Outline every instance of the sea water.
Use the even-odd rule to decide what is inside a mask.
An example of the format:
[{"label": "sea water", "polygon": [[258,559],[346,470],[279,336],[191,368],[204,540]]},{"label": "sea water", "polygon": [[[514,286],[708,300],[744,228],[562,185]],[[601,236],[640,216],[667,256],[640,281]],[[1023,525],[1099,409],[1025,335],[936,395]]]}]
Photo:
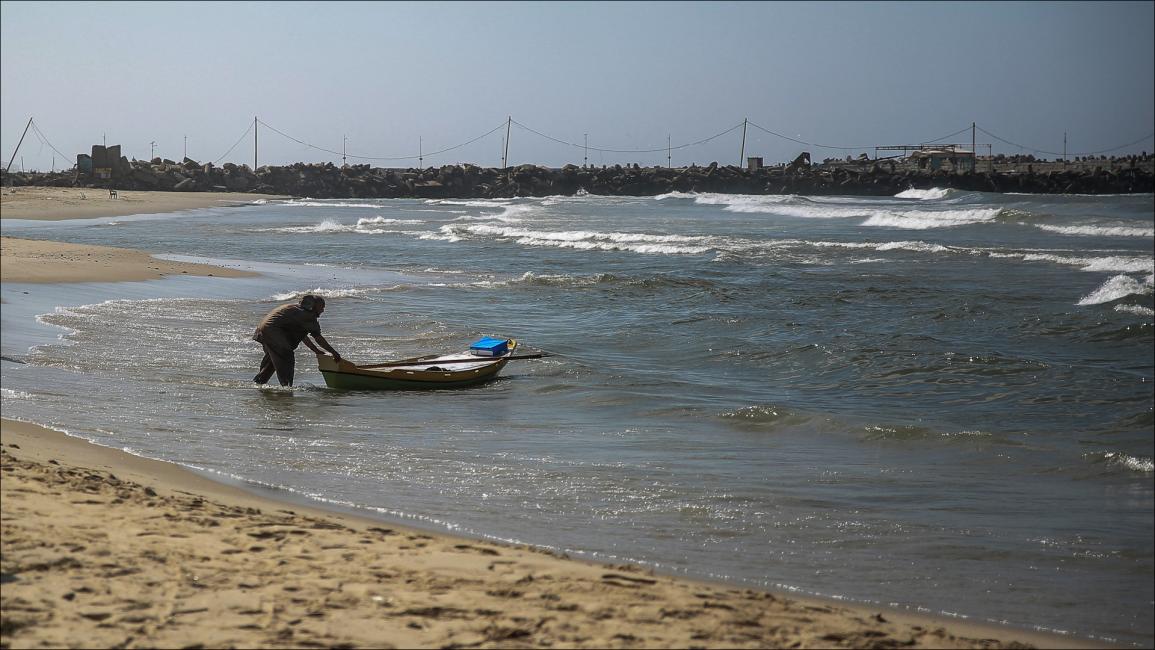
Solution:
[{"label": "sea water", "polygon": [[[460,534],[531,544],[602,561],[637,562],[669,573],[1151,645],[1153,618],[1153,196],[1006,196],[934,188],[883,198],[671,194],[655,197],[558,197],[500,200],[296,200],[159,215],[58,222],[3,221],[4,235],[139,248],[185,261],[207,261],[261,273],[246,279],[176,277],[151,282],[3,286],[3,416],[40,422],[91,440],[332,505]],[[463,348],[482,336],[511,337],[554,356],[509,364],[498,380],[480,388],[430,392],[347,392],[328,389],[303,346],[294,390],[252,386],[261,353],[250,333],[267,310],[307,293],[326,296],[323,332],[344,356],[361,364]]]}]

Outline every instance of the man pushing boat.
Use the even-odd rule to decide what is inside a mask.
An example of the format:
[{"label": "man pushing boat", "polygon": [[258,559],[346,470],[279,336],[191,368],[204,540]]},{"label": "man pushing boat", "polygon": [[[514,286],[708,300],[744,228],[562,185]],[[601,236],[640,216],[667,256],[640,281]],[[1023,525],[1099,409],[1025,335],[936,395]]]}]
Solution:
[{"label": "man pushing boat", "polygon": [[[286,304],[275,308],[264,317],[252,337],[264,347],[264,353],[259,372],[252,380],[259,385],[265,384],[275,372],[282,386],[293,386],[295,359],[294,351],[302,341],[318,355],[323,354],[318,344],[331,354],[338,363],[343,359],[321,334],[318,318],[325,310],[325,300],[319,296],[308,294],[301,298],[299,304]],[[315,340],[316,344],[310,340],[310,336]]]}]

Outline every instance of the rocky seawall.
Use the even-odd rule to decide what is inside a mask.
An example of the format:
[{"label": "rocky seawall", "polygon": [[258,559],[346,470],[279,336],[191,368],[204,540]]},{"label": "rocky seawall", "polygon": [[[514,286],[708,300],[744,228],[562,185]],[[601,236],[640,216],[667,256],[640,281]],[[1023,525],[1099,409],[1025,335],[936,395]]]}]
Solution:
[{"label": "rocky seawall", "polygon": [[112,169],[112,178],[100,179],[73,170],[54,173],[0,173],[3,186],[88,187],[164,191],[235,191],[319,198],[499,198],[579,194],[650,196],[673,192],[759,194],[890,196],[909,189],[950,188],[975,191],[1062,194],[1155,193],[1155,180],[1150,159],[1122,167],[1056,171],[966,172],[903,170],[879,163],[857,167],[798,164],[752,170],[718,165],[671,168],[628,166],[551,168],[523,165],[506,169],[484,168],[468,164],[422,169],[399,169],[298,163],[287,166],[262,166],[255,171],[246,165],[225,164],[219,167],[186,159],[180,163],[168,160],[132,161],[123,158]]}]

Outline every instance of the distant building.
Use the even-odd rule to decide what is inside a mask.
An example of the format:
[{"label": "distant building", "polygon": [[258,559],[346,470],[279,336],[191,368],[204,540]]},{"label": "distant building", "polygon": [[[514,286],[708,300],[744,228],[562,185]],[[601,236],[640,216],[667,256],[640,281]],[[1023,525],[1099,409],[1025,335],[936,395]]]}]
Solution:
[{"label": "distant building", "polygon": [[975,152],[961,149],[951,146],[939,148],[920,148],[909,155],[910,159],[917,163],[918,169],[928,169],[932,171],[943,169],[954,171],[975,171]]},{"label": "distant building", "polygon": [[763,157],[747,157],[747,169],[750,171],[755,171],[759,170],[763,168]]}]

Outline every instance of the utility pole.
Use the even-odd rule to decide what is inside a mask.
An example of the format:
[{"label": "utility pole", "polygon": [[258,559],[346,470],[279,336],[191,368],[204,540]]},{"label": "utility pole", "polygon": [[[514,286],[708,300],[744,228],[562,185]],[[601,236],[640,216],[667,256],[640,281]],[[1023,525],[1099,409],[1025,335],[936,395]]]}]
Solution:
[{"label": "utility pole", "polygon": [[186,159],[188,158],[187,153],[187,135],[185,135],[184,138],[184,145],[183,158]]},{"label": "utility pole", "polygon": [[347,136],[343,135],[342,161],[342,167],[346,166],[346,154]]},{"label": "utility pole", "polygon": [[156,144],[155,141],[151,141],[150,144],[150,160],[151,160],[156,157],[155,156],[155,148]]},{"label": "utility pole", "polygon": [[583,168],[588,167],[588,133],[584,134],[583,149]]},{"label": "utility pole", "polygon": [[5,170],[7,172],[10,168],[21,145],[26,134],[32,123],[33,118],[31,116],[28,122],[22,135]]},{"label": "utility pole", "polygon": [[423,170],[423,137],[419,135],[419,164],[418,168]]},{"label": "utility pole", "polygon": [[253,127],[254,137],[254,161],[253,172],[255,172],[257,168],[258,158],[258,121],[256,116],[254,116],[254,123]]},{"label": "utility pole", "polygon": [[[976,141],[975,137],[976,123],[972,121],[972,172],[977,171],[977,151],[975,143]],[[877,153],[876,156],[877,159]]]},{"label": "utility pole", "polygon": [[668,133],[668,154],[667,158],[668,164],[668,169],[672,169],[672,136]]},{"label": "utility pole", "polygon": [[504,169],[508,167],[508,151],[509,139],[511,123],[511,116],[507,116],[507,129],[504,146],[503,157],[502,164]]},{"label": "utility pole", "polygon": [[740,158],[738,166],[741,168],[744,163],[744,150],[746,138],[746,127],[748,122],[748,118],[744,118],[743,129],[742,141],[740,154]]},{"label": "utility pole", "polygon": [[1065,166],[1067,160],[1067,132],[1064,132],[1063,149],[1063,161]]}]

